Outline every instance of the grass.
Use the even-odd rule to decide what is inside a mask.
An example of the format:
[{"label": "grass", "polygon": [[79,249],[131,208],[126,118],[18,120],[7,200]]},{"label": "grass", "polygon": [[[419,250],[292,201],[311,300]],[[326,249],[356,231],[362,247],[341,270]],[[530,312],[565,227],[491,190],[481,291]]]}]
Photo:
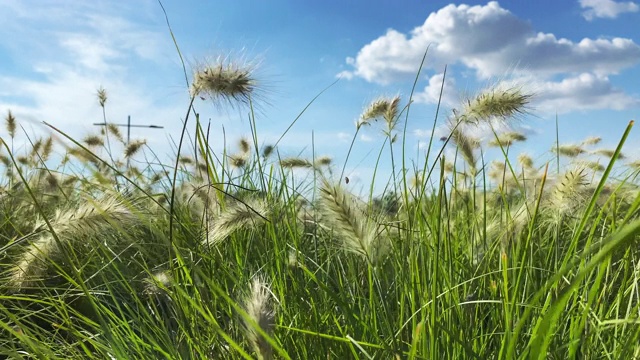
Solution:
[{"label": "grass", "polygon": [[[334,165],[329,157],[279,158],[277,145],[260,148],[257,133],[238,142],[239,152],[214,153],[209,147],[208,133],[191,105],[197,95],[250,110],[252,131],[255,127],[252,99],[258,85],[251,70],[225,58],[199,67],[190,86],[191,103],[186,106],[195,138],[181,138],[174,163],[162,167],[142,140],[127,145],[115,126],[76,141],[51,125],[52,137],[30,141],[30,149],[14,150],[18,119],[9,112],[5,125],[10,138],[2,139],[0,198],[0,355],[8,358],[227,359],[432,359],[598,358],[627,359],[640,357],[638,237],[640,231],[637,163],[623,163],[622,149],[633,123],[629,123],[616,149],[593,149],[600,139],[587,139],[580,144],[554,146],[550,160],[536,164],[531,155],[521,153],[514,162],[509,150],[513,143],[527,138],[510,130],[483,142],[470,136],[474,126],[504,125],[526,113],[531,96],[521,89],[496,86],[461,104],[446,120],[451,132],[439,148],[428,149],[431,155],[409,169],[392,161],[393,174],[384,194],[353,194],[343,176],[345,164]],[[402,120],[410,110],[399,96],[377,99],[364,111],[354,131],[383,119],[379,157],[405,155]],[[489,164],[483,159],[487,147],[499,148],[503,157]],[[99,88],[97,99],[106,117],[107,91]],[[134,156],[148,159],[141,167],[126,161]],[[184,143],[194,144],[191,156],[182,155]],[[553,173],[551,169],[562,162],[566,171]],[[445,156],[447,147],[457,152],[455,157]]]}]

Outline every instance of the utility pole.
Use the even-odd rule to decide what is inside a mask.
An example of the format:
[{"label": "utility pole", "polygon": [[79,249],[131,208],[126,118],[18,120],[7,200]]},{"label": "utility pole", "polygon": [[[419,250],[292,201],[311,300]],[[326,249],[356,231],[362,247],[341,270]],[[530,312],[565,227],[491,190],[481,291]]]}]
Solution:
[{"label": "utility pole", "polygon": [[[161,129],[165,128],[163,126],[155,125],[147,125],[131,124],[131,117],[129,114],[126,124],[122,124],[108,123],[115,126],[123,127],[127,127],[127,133],[126,145],[127,147],[130,143],[130,132],[132,127],[143,128]],[[101,123],[95,123],[92,125],[101,126],[105,126],[105,127],[109,124],[105,122]],[[129,159],[127,159],[127,168],[129,165]],[[109,129],[105,129],[106,132]]]}]

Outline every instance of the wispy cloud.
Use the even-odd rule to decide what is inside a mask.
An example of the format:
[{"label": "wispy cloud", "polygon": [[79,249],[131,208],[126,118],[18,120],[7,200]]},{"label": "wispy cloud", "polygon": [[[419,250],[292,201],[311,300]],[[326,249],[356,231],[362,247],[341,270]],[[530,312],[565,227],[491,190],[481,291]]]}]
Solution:
[{"label": "wispy cloud", "polygon": [[611,0],[579,0],[581,8],[586,9],[581,13],[586,20],[591,21],[596,18],[601,18],[616,19],[620,14],[627,13],[637,12],[640,10],[640,6],[633,2],[618,2]]},{"label": "wispy cloud", "polygon": [[[123,14],[133,14],[137,17],[144,17],[146,2],[137,3],[135,13],[128,2],[99,3],[69,2],[62,6],[56,1],[37,2],[0,2],[0,19],[3,23],[0,34],[14,64],[19,64],[19,72],[15,73],[11,71],[10,63],[0,64],[0,87],[11,90],[0,92],[0,113],[5,113],[10,108],[27,128],[40,129],[40,125],[44,120],[75,137],[83,136],[88,131],[98,131],[91,123],[102,121],[102,113],[96,98],[96,90],[101,86],[108,90],[107,115],[110,121],[119,122],[132,114],[135,123],[151,123],[166,126],[169,131],[179,128],[184,98],[177,95],[168,100],[166,92],[159,96],[157,90],[142,82],[135,72],[142,67],[151,72],[163,73],[174,64],[160,54],[167,53],[171,45],[165,35],[144,24],[141,18],[134,20],[126,18]],[[144,134],[150,143],[167,141],[165,133],[161,131]],[[20,40],[11,34],[21,30]]]},{"label": "wispy cloud", "polygon": [[[429,61],[426,67],[439,71],[447,64],[459,64],[473,71],[478,79],[486,79],[504,76],[505,72],[511,71],[514,76],[535,74],[536,79],[545,81],[550,87],[566,85],[574,79],[578,79],[576,86],[580,85],[583,91],[576,93],[573,100],[564,109],[571,112],[570,104],[585,103],[599,94],[604,97],[609,94],[603,90],[613,88],[608,77],[640,63],[640,46],[630,39],[616,37],[612,38],[583,39],[577,42],[557,37],[553,34],[534,31],[530,22],[516,16],[495,2],[490,2],[485,6],[449,5],[429,15],[423,24],[405,34],[393,29],[362,47],[355,58],[348,58],[346,62],[352,68],[349,74],[353,77],[359,77],[367,81],[384,84],[411,79],[415,75],[425,50],[429,47]],[[416,98],[425,102],[433,102],[439,90],[437,74],[429,78],[429,85]],[[636,101],[626,94],[626,100],[611,104],[606,101],[591,102],[601,108],[616,108],[633,105]],[[543,108],[549,108],[553,103],[541,103]],[[594,81],[579,81],[586,77],[598,80]],[[446,100],[454,100],[450,94],[446,94]],[[590,98],[579,97],[588,93]]]}]

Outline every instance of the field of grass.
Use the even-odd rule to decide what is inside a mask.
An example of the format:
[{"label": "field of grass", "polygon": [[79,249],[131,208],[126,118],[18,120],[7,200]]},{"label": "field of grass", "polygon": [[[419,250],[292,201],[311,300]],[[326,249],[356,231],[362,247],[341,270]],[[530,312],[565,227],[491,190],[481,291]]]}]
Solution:
[{"label": "field of grass", "polygon": [[[364,110],[355,130],[368,126],[382,129],[378,159],[389,157],[393,171],[383,194],[374,193],[374,182],[387,181],[379,173],[367,194],[354,193],[343,173],[347,163],[335,164],[328,157],[281,158],[276,146],[261,146],[259,133],[238,141],[237,152],[214,153],[209,145],[209,129],[192,109],[193,99],[203,96],[218,104],[244,107],[250,114],[256,85],[250,69],[224,59],[196,69],[190,89],[192,101],[185,107],[184,131],[173,163],[160,166],[154,153],[140,140],[128,144],[116,126],[106,126],[102,132],[75,140],[51,125],[51,137],[30,140],[28,149],[13,150],[20,122],[9,112],[4,120],[9,137],[2,139],[0,193],[0,355],[9,358],[75,359],[80,358],[117,359],[514,359],[518,358],[583,359],[640,359],[639,279],[640,275],[638,164],[626,161],[621,150],[633,123],[623,132],[617,149],[599,149],[597,137],[572,145],[557,144],[546,161],[537,163],[527,154],[508,154],[513,143],[527,139],[516,131],[496,132],[493,140],[481,142],[470,136],[474,126],[506,125],[525,113],[532,96],[520,88],[496,85],[464,103],[450,114],[434,114],[434,125],[447,121],[451,135],[430,141],[427,156],[409,163],[404,140],[411,98],[379,98]],[[486,164],[483,155],[492,146],[504,156]],[[108,107],[108,93],[100,88],[97,99],[103,110]],[[146,159],[143,167],[128,158]],[[250,130],[260,120],[251,115]]]}]

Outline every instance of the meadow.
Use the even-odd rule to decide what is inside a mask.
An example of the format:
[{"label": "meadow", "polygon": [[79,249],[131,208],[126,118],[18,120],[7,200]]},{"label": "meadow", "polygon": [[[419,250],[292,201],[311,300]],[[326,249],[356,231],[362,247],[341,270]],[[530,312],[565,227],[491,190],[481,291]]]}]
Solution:
[{"label": "meadow", "polygon": [[[6,137],[2,139],[0,197],[0,355],[7,358],[190,359],[530,359],[640,359],[639,288],[640,271],[638,166],[621,151],[634,122],[628,125],[615,149],[599,148],[600,138],[589,138],[578,144],[556,144],[546,157],[509,153],[513,144],[527,139],[508,125],[526,119],[532,95],[525,88],[498,83],[468,99],[452,112],[433,114],[433,128],[445,122],[450,128],[448,137],[431,139],[423,157],[408,161],[406,125],[411,111],[411,97],[380,97],[364,109],[355,127],[352,147],[364,126],[380,130],[378,159],[391,159],[391,180],[378,173],[366,193],[355,193],[344,174],[349,158],[339,165],[326,156],[281,157],[277,144],[263,144],[255,130],[254,95],[258,87],[251,68],[222,57],[194,69],[178,150],[171,163],[163,164],[143,140],[128,142],[113,123],[78,140],[49,124],[50,136],[29,139],[29,146],[14,150],[20,122],[10,111],[5,117]],[[238,106],[250,113],[250,138],[242,138],[220,154],[212,151],[209,129],[192,107],[198,96],[224,106]],[[495,129],[491,140],[474,139],[473,128],[481,125]],[[107,124],[108,92],[98,88],[96,98]],[[503,156],[486,162],[484,155],[491,147]],[[374,192],[376,182],[386,182],[383,193]]]}]

